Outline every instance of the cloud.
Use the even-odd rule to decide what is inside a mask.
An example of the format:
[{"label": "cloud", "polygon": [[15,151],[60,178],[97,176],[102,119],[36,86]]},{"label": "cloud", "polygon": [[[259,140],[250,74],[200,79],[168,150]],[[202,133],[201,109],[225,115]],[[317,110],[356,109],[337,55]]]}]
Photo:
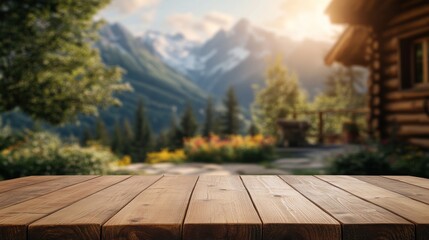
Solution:
[{"label": "cloud", "polygon": [[330,2],[332,0],[283,0],[279,7],[281,14],[277,16],[267,23],[270,28],[276,31],[280,31],[297,40],[301,40],[307,38],[327,41],[332,42],[341,30],[343,27],[331,24],[327,15],[325,15],[325,10]]},{"label": "cloud", "polygon": [[180,13],[174,14],[168,17],[167,22],[173,32],[178,32],[182,33],[189,39],[196,41],[202,41],[206,39],[211,36],[220,29],[225,29],[230,27],[234,22],[234,18],[226,14],[218,12],[210,12],[201,17],[198,17],[191,13]]},{"label": "cloud", "polygon": [[110,3],[109,8],[120,13],[124,14],[128,14],[143,8],[152,8],[158,5],[159,1],[157,0],[113,0],[111,4]]}]

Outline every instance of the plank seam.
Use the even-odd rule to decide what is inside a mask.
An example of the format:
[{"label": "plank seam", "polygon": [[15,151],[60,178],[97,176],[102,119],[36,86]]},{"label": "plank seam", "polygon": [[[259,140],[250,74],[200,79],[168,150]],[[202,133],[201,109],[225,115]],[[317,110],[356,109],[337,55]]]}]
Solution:
[{"label": "plank seam", "polygon": [[[41,195],[32,197],[28,199],[22,200],[24,201],[15,202],[12,204],[1,207],[0,208],[0,209],[4,209],[18,204],[26,202],[30,200],[50,194],[68,187],[76,185],[96,178],[100,176],[97,175],[92,178],[90,178],[81,182],[78,182],[65,186],[62,187],[53,191],[47,192]],[[53,181],[60,180],[60,178],[58,179],[53,179]],[[43,182],[41,183],[45,183],[47,182]],[[35,185],[31,185],[29,186],[33,186]]]},{"label": "plank seam", "polygon": [[[30,222],[26,225],[26,239],[29,240],[29,226],[33,223],[37,221],[55,213],[75,203],[91,196],[105,189],[113,186],[131,177],[131,176],[128,177],[112,185],[108,186],[105,187],[83,198],[77,200],[52,212],[47,214],[44,216],[34,220]],[[101,177],[102,176],[98,176],[98,177],[91,179],[90,180],[96,179]],[[84,183],[86,182],[81,182]],[[43,196],[38,196],[41,197]]]},{"label": "plank seam", "polygon": [[315,202],[306,196],[301,192],[293,186],[284,180],[281,176],[277,175],[280,179],[293,189],[302,196],[306,199],[308,200],[324,212],[330,216],[338,222],[341,226],[340,231],[341,239],[344,239],[343,233],[343,229],[344,225],[343,222],[342,222],[333,215],[319,205]]},{"label": "plank seam", "polygon": [[[375,186],[378,187],[382,188],[386,190],[391,191],[402,196],[409,198],[427,205],[429,205],[429,203],[422,200],[418,199],[413,196],[409,196],[399,192],[397,190],[387,189],[381,186],[371,183],[364,179],[360,179],[353,176],[350,176],[361,181],[363,181],[367,183]],[[417,187],[422,189],[420,190],[426,191],[429,189],[424,188],[414,185],[410,184],[400,181],[398,182],[405,184],[410,185],[410,187]],[[395,179],[385,178],[389,180],[393,180]]]},{"label": "plank seam", "polygon": [[[165,176],[164,175],[160,175],[158,179],[157,179],[141,191],[140,191],[133,197],[132,197],[130,201],[129,201],[125,204],[117,211],[106,220],[104,222],[100,223],[100,240],[102,240],[102,232],[104,224],[112,218],[124,208],[138,196],[144,191],[156,183],[161,179]],[[134,176],[130,176],[132,177],[126,179],[126,180],[131,178]]]},{"label": "plank seam", "polygon": [[257,214],[258,214],[258,216],[261,222],[261,239],[264,239],[264,233],[263,228],[264,230],[264,225],[265,225],[259,212],[254,201],[252,196],[249,191],[246,185],[243,180],[241,175],[239,176],[242,183],[244,187],[245,188],[248,195]]},{"label": "plank seam", "polygon": [[[44,183],[49,181],[53,181],[59,179],[59,177],[57,178],[49,179],[39,182],[31,183],[27,185],[18,187],[4,191],[1,191],[0,194],[5,193],[9,191],[15,190],[21,188],[34,185]],[[28,176],[28,178],[33,177],[37,177],[35,176]]]},{"label": "plank seam", "polygon": [[184,238],[184,228],[185,222],[187,215],[190,204],[194,191],[199,180],[200,176],[198,176],[195,182],[189,197],[188,202],[186,207],[184,216],[182,222],[180,230],[181,230],[181,239],[183,240]]},{"label": "plank seam", "polygon": [[[392,211],[376,203],[370,201],[366,199],[356,195],[351,192],[347,191],[347,190],[333,184],[320,178],[316,176],[315,177],[331,185],[348,193],[371,204],[375,205],[397,216],[406,220],[414,225],[415,229],[416,230],[416,227],[417,223],[403,216],[399,215],[399,214]],[[384,190],[389,191],[391,190],[388,190],[383,188]],[[414,199],[408,198],[412,200]],[[359,178],[358,180],[360,181]],[[417,233],[416,231],[414,232]],[[375,186],[374,184],[373,186]],[[376,187],[378,187],[377,185]]]},{"label": "plank seam", "polygon": [[429,189],[429,188],[428,188],[418,185],[404,181],[398,179],[392,178],[391,178],[388,176],[379,176],[387,179],[388,179],[397,181],[403,183],[410,184],[408,185],[416,186],[422,188],[426,190],[427,189]]}]

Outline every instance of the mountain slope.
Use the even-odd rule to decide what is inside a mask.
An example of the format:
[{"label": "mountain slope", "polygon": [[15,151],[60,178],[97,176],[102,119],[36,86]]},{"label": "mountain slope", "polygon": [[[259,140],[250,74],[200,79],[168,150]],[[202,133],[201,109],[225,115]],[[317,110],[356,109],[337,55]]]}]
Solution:
[{"label": "mountain slope", "polygon": [[[167,56],[160,53],[166,51],[163,45],[153,45],[151,41],[147,41],[148,35],[145,35],[141,41],[148,47],[168,65],[184,74],[202,88],[214,96],[223,96],[228,86],[233,86],[237,93],[239,101],[243,107],[249,108],[254,99],[253,85],[264,85],[264,76],[268,63],[278,56],[283,57],[286,66],[298,74],[301,86],[312,96],[322,89],[324,80],[329,73],[329,68],[325,66],[323,62],[324,56],[330,48],[330,44],[308,40],[300,42],[294,41],[287,37],[283,37],[254,26],[248,20],[240,20],[230,30],[221,30],[201,45],[186,45],[183,38],[180,39],[181,44],[169,44],[170,48],[177,47],[174,51],[170,49],[170,52],[187,52],[179,59],[171,59],[176,56],[172,54]],[[163,36],[170,42],[174,42],[174,38]],[[157,39],[162,39],[162,35],[158,32]],[[182,46],[188,46],[184,50]],[[179,65],[176,63],[184,63]]]},{"label": "mountain slope", "polygon": [[200,108],[204,105],[207,94],[198,87],[191,81],[187,79],[154,56],[130,33],[122,26],[118,24],[113,24],[105,27],[100,32],[101,38],[97,45],[103,60],[107,65],[118,66],[124,70],[124,81],[128,82],[133,88],[134,92],[124,93],[118,96],[124,105],[120,108],[111,108],[102,115],[109,123],[116,118],[127,118],[132,119],[133,112],[139,99],[143,99],[146,105],[149,118],[154,128],[159,130],[166,126],[170,120],[172,108],[181,110],[188,101],[193,104],[196,108]]}]

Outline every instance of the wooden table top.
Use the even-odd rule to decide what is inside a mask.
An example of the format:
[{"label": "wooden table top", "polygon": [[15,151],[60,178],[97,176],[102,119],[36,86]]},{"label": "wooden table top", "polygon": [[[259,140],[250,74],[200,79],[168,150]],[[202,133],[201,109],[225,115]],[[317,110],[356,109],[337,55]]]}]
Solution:
[{"label": "wooden table top", "polygon": [[306,240],[317,239],[392,239],[405,240],[410,239],[429,240],[429,179],[406,176],[190,176],[33,176],[0,182],[0,240],[94,240],[98,239],[111,240],[164,240],[187,239],[193,240],[218,239],[244,240],[263,239],[271,240],[300,239]]}]

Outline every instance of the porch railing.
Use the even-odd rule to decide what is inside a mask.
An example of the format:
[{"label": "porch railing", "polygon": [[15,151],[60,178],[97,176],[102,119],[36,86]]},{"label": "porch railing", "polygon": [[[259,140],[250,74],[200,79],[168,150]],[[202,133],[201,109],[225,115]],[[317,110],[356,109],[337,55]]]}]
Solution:
[{"label": "porch railing", "polygon": [[[316,133],[310,134],[307,136],[310,137],[317,138],[317,143],[324,144],[327,137],[332,137],[340,135],[340,133],[330,133],[325,131],[326,126],[325,125],[329,118],[333,118],[348,117],[353,122],[360,122],[360,132],[364,134],[369,134],[369,130],[365,116],[369,113],[369,109],[356,109],[352,110],[325,110],[303,111],[297,111],[292,113],[292,120],[304,120],[308,121],[312,129],[316,129]],[[317,123],[316,128],[313,124]]]}]

